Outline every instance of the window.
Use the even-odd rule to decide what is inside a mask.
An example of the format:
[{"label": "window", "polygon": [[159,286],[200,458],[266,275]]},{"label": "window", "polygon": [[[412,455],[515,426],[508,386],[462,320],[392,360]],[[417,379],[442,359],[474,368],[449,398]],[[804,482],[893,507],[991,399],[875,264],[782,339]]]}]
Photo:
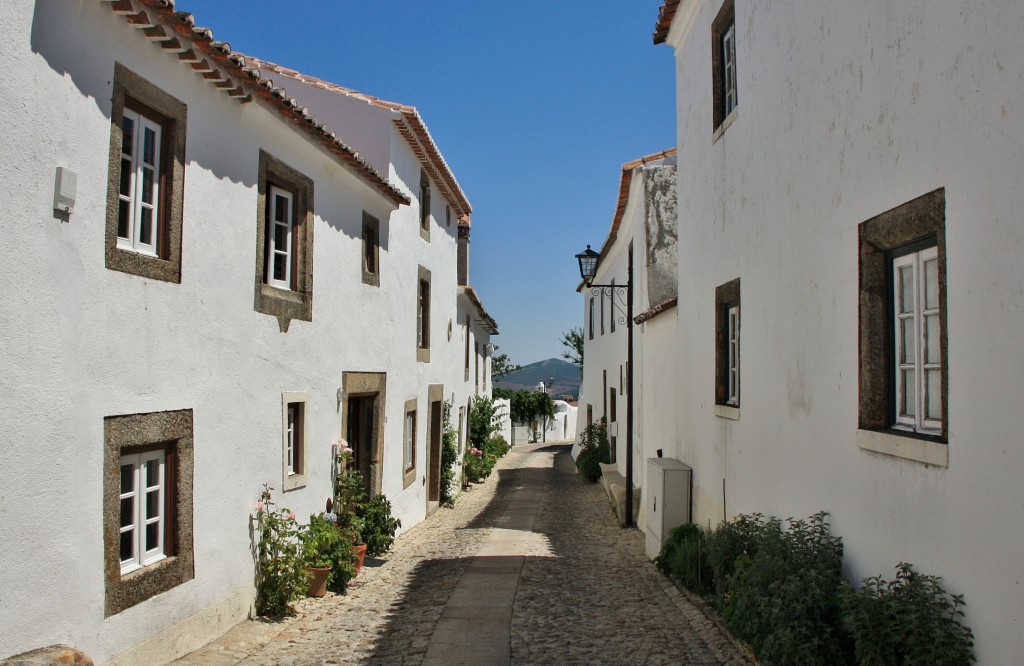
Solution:
[{"label": "window", "polygon": [[313,181],[262,150],[259,154],[257,245],[254,310],[278,317],[281,331],[287,331],[290,319],[312,320]]},{"label": "window", "polygon": [[605,292],[602,288],[600,295],[600,334],[603,336],[605,333]]},{"label": "window", "polygon": [[417,362],[430,362],[430,271],[420,266],[418,270],[417,311]]},{"label": "window", "polygon": [[480,359],[481,351],[479,343],[475,343],[474,364],[474,386],[476,391],[479,391],[480,369]]},{"label": "window", "polygon": [[163,281],[180,283],[181,265],[182,206],[184,186],[185,137],[187,106],[119,64],[115,68],[112,102],[105,259],[107,268]]},{"label": "window", "polygon": [[[715,401],[716,405],[737,409],[740,405],[741,374],[740,369],[740,281],[739,278],[716,288],[716,374]],[[716,408],[716,413],[721,416],[734,416],[735,412]]]},{"label": "window", "polygon": [[430,179],[425,171],[421,169],[420,180],[420,198],[420,221],[421,237],[425,240],[429,241],[430,237],[429,235],[430,229],[429,225],[431,204],[431,196]]},{"label": "window", "polygon": [[373,286],[379,286],[380,280],[378,267],[379,261],[379,220],[364,211],[363,216],[362,245],[362,283]]},{"label": "window", "polygon": [[104,545],[105,617],[112,616],[195,577],[192,537],[193,421],[192,410],[175,411],[106,417],[104,421]]},{"label": "window", "polygon": [[610,307],[610,315],[609,319],[610,333],[614,334],[616,329],[616,323],[615,300],[615,278],[610,280],[611,288],[609,293]]},{"label": "window", "polygon": [[451,209],[450,205],[446,205],[446,227],[450,227],[451,225]]},{"label": "window", "polygon": [[895,427],[930,433],[941,432],[942,415],[941,411],[942,401],[941,326],[938,293],[938,258],[936,246],[897,256],[893,261],[893,314],[895,342]]},{"label": "window", "polygon": [[166,451],[160,449],[141,453],[122,455],[120,463],[120,508],[119,549],[121,575],[126,574],[165,558],[165,534],[167,529],[166,512]]},{"label": "window", "polygon": [[712,34],[713,48],[712,52],[713,80],[714,127],[717,131],[738,105],[736,70],[736,48],[735,15],[733,0],[727,0],[723,5],[712,25]]},{"label": "window", "polygon": [[948,394],[946,325],[945,220],[944,190],[936,190],[859,224],[860,269],[859,350],[859,392],[858,445],[866,449],[943,466],[947,466]]},{"label": "window", "polygon": [[416,453],[417,399],[406,400],[403,433],[403,481],[404,487],[408,487],[415,481],[416,475],[415,465]]},{"label": "window", "polygon": [[589,339],[594,340],[594,319],[595,309],[594,298],[592,295],[589,300]]},{"label": "window", "polygon": [[282,489],[287,491],[306,486],[305,462],[306,458],[306,427],[308,394],[304,392],[284,392],[282,396],[282,459],[283,463],[282,476]]}]

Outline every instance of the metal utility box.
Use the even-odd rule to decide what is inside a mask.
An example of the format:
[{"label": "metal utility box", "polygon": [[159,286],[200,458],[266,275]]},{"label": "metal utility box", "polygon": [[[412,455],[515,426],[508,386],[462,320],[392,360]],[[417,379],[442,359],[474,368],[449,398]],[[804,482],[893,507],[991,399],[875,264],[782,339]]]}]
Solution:
[{"label": "metal utility box", "polygon": [[672,529],[691,520],[691,503],[692,469],[681,461],[670,458],[648,458],[647,475],[644,489],[646,517],[645,551],[648,557],[652,559],[658,555],[665,540]]}]

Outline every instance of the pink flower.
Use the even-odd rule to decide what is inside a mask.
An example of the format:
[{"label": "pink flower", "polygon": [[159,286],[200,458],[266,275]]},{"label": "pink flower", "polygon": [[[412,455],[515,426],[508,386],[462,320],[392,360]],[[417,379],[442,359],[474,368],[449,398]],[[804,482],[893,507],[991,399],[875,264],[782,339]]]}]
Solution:
[{"label": "pink flower", "polygon": [[265,503],[261,501],[258,501],[255,506],[256,511],[263,511],[265,508]]},{"label": "pink flower", "polygon": [[296,514],[290,512],[285,515],[286,519],[292,520],[296,520]]},{"label": "pink flower", "polygon": [[340,440],[335,438],[332,442],[332,447],[335,448],[339,448],[340,446]]},{"label": "pink flower", "polygon": [[353,453],[353,449],[346,445],[342,450],[343,453],[349,454]]}]

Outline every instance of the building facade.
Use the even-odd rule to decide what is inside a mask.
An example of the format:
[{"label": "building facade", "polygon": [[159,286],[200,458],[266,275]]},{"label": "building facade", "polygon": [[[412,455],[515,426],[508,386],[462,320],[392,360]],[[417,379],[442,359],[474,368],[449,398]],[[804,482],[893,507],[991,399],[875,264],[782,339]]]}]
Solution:
[{"label": "building facade", "polygon": [[979,663],[1022,663],[1024,602],[1017,583],[1024,575],[1019,474],[1024,467],[1019,424],[1012,418],[1024,357],[1011,332],[1024,326],[1020,299],[1024,270],[1015,252],[1024,240],[1019,214],[1024,198],[1014,180],[1024,159],[1021,139],[1024,57],[1016,35],[1024,20],[1024,8],[1011,1],[817,3],[666,0],[654,39],[675,49],[678,118],[679,266],[678,407],[681,459],[694,469],[694,522],[707,524],[750,511],[797,518],[828,510],[834,533],[844,537],[846,573],[853,582],[873,574],[890,577],[899,561],[942,578],[949,592],[965,595]]},{"label": "building facade", "polygon": [[[4,435],[24,446],[3,448],[2,463],[0,657],[55,643],[70,643],[101,663],[161,663],[203,644],[250,614],[253,597],[251,517],[263,483],[304,522],[331,495],[334,452],[344,442],[352,446],[372,492],[387,495],[407,530],[437,505],[442,402],[459,406],[490,385],[466,380],[462,340],[473,335],[475,363],[488,367],[486,346],[497,328],[479,300],[464,306],[458,276],[458,226],[445,209],[454,203],[468,227],[470,208],[443,173],[398,150],[395,124],[372,139],[387,161],[371,163],[315,108],[292,96],[290,78],[266,71],[160,0],[88,0],[80,3],[3,3],[2,87],[8,128],[0,139],[0,163],[13,213],[0,222],[12,241],[3,251],[5,276],[20,284],[4,302]],[[470,314],[471,331],[457,323]]]}]

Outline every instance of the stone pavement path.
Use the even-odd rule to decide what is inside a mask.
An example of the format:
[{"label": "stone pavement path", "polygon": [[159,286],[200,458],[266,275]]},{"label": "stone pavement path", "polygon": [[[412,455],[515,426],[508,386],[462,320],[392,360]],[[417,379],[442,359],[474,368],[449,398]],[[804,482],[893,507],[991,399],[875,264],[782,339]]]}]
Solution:
[{"label": "stone pavement path", "polygon": [[702,601],[678,590],[645,558],[641,532],[618,528],[601,485],[584,483],[576,473],[565,444],[519,446],[500,461],[492,478],[460,496],[454,509],[442,509],[398,538],[386,562],[370,562],[346,594],[299,601],[297,616],[278,623],[246,621],[210,645],[175,662],[184,665],[363,664],[747,664],[750,658],[707,612]]}]

